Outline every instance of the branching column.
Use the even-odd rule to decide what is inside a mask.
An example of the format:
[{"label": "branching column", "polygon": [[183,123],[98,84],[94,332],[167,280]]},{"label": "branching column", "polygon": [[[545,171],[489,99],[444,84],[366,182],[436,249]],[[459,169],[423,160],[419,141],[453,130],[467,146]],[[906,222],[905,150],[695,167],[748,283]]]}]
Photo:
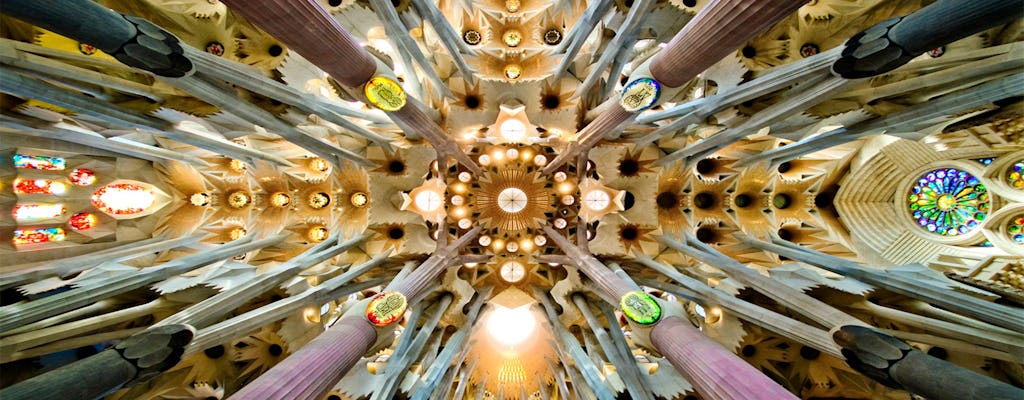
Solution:
[{"label": "branching column", "polygon": [[[315,0],[226,0],[226,4],[234,11],[287,45],[308,60],[322,69],[345,86],[352,87],[363,87],[378,71],[378,64],[366,50],[361,47],[347,31]],[[474,173],[482,173],[481,169],[459,148],[453,139],[426,115],[422,105],[410,98],[408,103],[397,112],[389,113],[392,119],[405,129],[422,135],[437,149],[458,162]]]},{"label": "branching column", "polygon": [[[661,353],[694,385],[704,398],[720,400],[741,399],[769,400],[796,399],[794,395],[770,379],[755,368],[702,334],[687,322],[675,316],[666,316],[654,325],[650,333],[651,344]],[[545,232],[568,256],[575,259],[580,270],[598,285],[602,291],[606,291],[617,299],[632,291],[638,290],[637,284],[613,272],[591,255],[578,248],[556,231],[546,226]],[[552,323],[558,323],[556,318]]]},{"label": "branching column", "polygon": [[[681,86],[738,48],[756,35],[766,30],[804,4],[806,0],[769,0],[753,2],[746,0],[713,0],[677,34],[660,53],[653,58],[650,64],[650,76],[662,85],[673,89]],[[618,127],[635,118],[635,114],[625,110],[618,104],[613,104],[611,110],[602,114],[580,133],[580,140],[572,145],[544,169],[545,174],[553,172],[567,161],[579,155],[610,134]]]},{"label": "branching column", "polygon": [[[362,313],[347,315],[312,341],[230,397],[234,400],[283,400],[318,399],[330,390],[378,340],[377,330]],[[418,298],[433,282],[458,254],[459,250],[477,236],[481,230],[478,226],[457,240],[435,252],[431,257],[406,277],[391,282],[385,290],[399,292],[410,300]]]}]

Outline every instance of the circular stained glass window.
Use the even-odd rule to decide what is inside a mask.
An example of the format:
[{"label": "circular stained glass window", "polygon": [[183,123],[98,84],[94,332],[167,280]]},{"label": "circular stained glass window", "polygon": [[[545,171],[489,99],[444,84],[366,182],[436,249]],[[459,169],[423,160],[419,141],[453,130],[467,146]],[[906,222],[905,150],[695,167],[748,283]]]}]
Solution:
[{"label": "circular stained glass window", "polygon": [[938,235],[949,237],[964,235],[976,229],[986,218],[990,207],[988,190],[976,177],[965,171],[953,168],[944,168],[928,172],[919,178],[911,190],[908,200],[908,205],[915,222],[923,229]]},{"label": "circular stained glass window", "polygon": [[1012,187],[1016,189],[1024,189],[1024,160],[1022,160],[1017,162],[1011,167],[1007,173],[1006,179],[1008,184]]},{"label": "circular stained glass window", "polygon": [[1024,244],[1024,216],[1018,216],[1010,220],[1007,227],[1007,231],[1009,235],[1011,240],[1018,244]]}]

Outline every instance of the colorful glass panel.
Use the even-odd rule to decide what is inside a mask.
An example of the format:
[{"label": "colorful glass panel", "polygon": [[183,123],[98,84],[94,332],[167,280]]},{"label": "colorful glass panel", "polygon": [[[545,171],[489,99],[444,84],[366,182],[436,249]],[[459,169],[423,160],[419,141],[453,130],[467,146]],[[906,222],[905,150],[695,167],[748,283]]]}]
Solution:
[{"label": "colorful glass panel", "polygon": [[13,209],[13,215],[16,220],[20,222],[31,221],[36,221],[48,219],[58,218],[66,212],[66,208],[61,204],[16,204]]},{"label": "colorful glass panel", "polygon": [[97,222],[97,217],[90,213],[75,213],[69,220],[69,224],[72,229],[77,231],[81,231],[89,229],[95,226]]},{"label": "colorful glass panel", "polygon": [[1007,173],[1006,179],[1010,186],[1016,189],[1024,189],[1024,176],[1021,175],[1024,174],[1024,159],[1015,163],[1012,167]]},{"label": "colorful glass panel", "polygon": [[92,203],[96,208],[105,213],[113,215],[129,215],[143,212],[153,204],[155,200],[155,195],[151,190],[139,185],[128,183],[118,183],[104,186],[98,189],[91,198]]},{"label": "colorful glass panel", "polygon": [[635,322],[642,325],[648,325],[653,324],[659,320],[661,316],[661,308],[653,298],[645,292],[640,291],[628,292],[620,298],[620,307],[626,317]]},{"label": "colorful glass panel", "polygon": [[997,157],[984,157],[986,158],[981,158],[975,159],[975,161],[987,166],[991,164],[996,158]]},{"label": "colorful glass panel", "polygon": [[1018,244],[1024,244],[1024,216],[1018,216],[1011,219],[1008,225],[1007,231],[1011,240]]},{"label": "colorful glass panel", "polygon": [[43,243],[63,241],[66,237],[65,231],[61,228],[52,228],[24,229],[14,230],[13,244],[17,245],[22,245]]},{"label": "colorful glass panel", "polygon": [[30,179],[16,178],[14,181],[14,193],[19,194],[43,194],[60,195],[66,192],[66,184],[47,179]]},{"label": "colorful glass panel", "polygon": [[404,313],[407,307],[407,299],[401,292],[383,292],[374,297],[367,306],[366,315],[369,321],[376,326],[386,326],[399,320]]},{"label": "colorful glass panel", "polygon": [[92,170],[84,168],[76,168],[70,173],[69,177],[72,183],[79,186],[87,186],[91,185],[96,182],[97,179],[94,172]]},{"label": "colorful glass panel", "polygon": [[15,168],[45,170],[64,170],[66,167],[66,161],[62,158],[56,157],[40,156],[21,154],[14,154],[13,159]]},{"label": "colorful glass panel", "polygon": [[928,231],[938,235],[952,237],[966,234],[976,229],[985,220],[990,207],[988,190],[975,176],[967,172],[953,168],[944,168],[931,171],[919,178],[911,190],[908,200],[908,206],[917,224]]}]

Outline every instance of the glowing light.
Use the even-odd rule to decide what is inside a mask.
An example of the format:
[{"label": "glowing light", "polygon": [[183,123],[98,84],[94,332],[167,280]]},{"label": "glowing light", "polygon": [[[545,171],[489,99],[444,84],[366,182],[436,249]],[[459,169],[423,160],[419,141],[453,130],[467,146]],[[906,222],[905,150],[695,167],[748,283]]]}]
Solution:
[{"label": "glowing light", "polygon": [[460,172],[458,175],[458,179],[459,181],[467,183],[471,181],[472,177],[471,173],[465,172]]},{"label": "glowing light", "polygon": [[497,200],[499,207],[504,211],[510,213],[516,213],[521,211],[526,207],[528,200],[526,193],[521,189],[512,187],[514,188],[506,188],[499,193]]},{"label": "glowing light", "polygon": [[566,220],[562,218],[556,218],[553,224],[554,225],[556,229],[565,229],[568,224]]},{"label": "glowing light", "polygon": [[310,228],[307,232],[307,238],[312,242],[318,243],[326,240],[329,236],[329,230],[325,227],[321,225],[317,225]]},{"label": "glowing light", "polygon": [[452,186],[452,190],[456,193],[460,194],[465,193],[468,189],[467,185],[460,183],[459,183]]},{"label": "glowing light", "polygon": [[232,159],[229,163],[229,169],[236,173],[243,173],[248,169],[245,163],[239,160]]},{"label": "glowing light", "polygon": [[505,154],[507,158],[511,159],[515,159],[519,156],[519,152],[518,150],[514,148],[509,148],[511,149],[506,150]]},{"label": "glowing light", "polygon": [[97,222],[97,217],[90,213],[76,213],[70,218],[68,222],[70,227],[74,230],[79,231],[87,230],[95,226]]},{"label": "glowing light", "polygon": [[414,200],[416,207],[425,212],[431,212],[437,210],[443,203],[442,196],[434,191],[428,190],[423,190],[417,194]]},{"label": "glowing light", "polygon": [[350,204],[358,208],[364,207],[368,204],[369,198],[367,194],[363,192],[355,192],[350,197]]},{"label": "glowing light", "polygon": [[251,203],[252,199],[248,192],[244,191],[236,191],[228,194],[228,203],[231,207],[236,208],[242,208],[247,206]]},{"label": "glowing light", "polygon": [[500,275],[506,282],[514,283],[522,280],[525,276],[525,267],[520,263],[516,261],[510,261],[503,264],[500,269]]},{"label": "glowing light", "polygon": [[521,0],[505,0],[505,6],[506,10],[510,13],[515,13],[519,11],[521,7]]},{"label": "glowing light", "polygon": [[92,170],[84,168],[74,168],[69,175],[69,178],[72,183],[79,186],[88,186],[93,184],[96,182],[97,178]]},{"label": "glowing light", "polygon": [[606,209],[610,204],[610,197],[604,190],[592,190],[584,195],[582,201],[585,206],[590,209],[596,211],[600,211]]},{"label": "glowing light", "polygon": [[505,156],[505,152],[500,150],[501,149],[495,149],[491,154],[491,158],[496,161],[500,161],[504,160]]},{"label": "glowing light", "polygon": [[508,30],[503,34],[502,39],[505,44],[510,47],[515,47],[519,45],[522,41],[522,35],[519,31],[515,30]]},{"label": "glowing light", "polygon": [[66,189],[66,185],[62,183],[47,179],[28,179],[16,178],[13,183],[14,189],[14,193],[19,194],[46,194],[59,195],[65,193]]},{"label": "glowing light", "polygon": [[538,166],[543,166],[547,164],[547,157],[543,155],[536,155],[533,160],[534,164]]},{"label": "glowing light", "polygon": [[470,219],[463,218],[458,221],[458,225],[460,229],[469,229],[472,225],[472,221],[468,220]]},{"label": "glowing light", "polygon": [[563,182],[567,179],[567,175],[564,171],[559,171],[554,174],[554,180],[557,182]]},{"label": "glowing light", "polygon": [[66,208],[61,204],[18,204],[13,207],[12,213],[15,219],[20,222],[26,222],[57,218],[61,216],[66,212]]},{"label": "glowing light", "polygon": [[547,241],[546,237],[542,235],[538,235],[533,238],[533,242],[538,246],[542,246],[546,245]]},{"label": "glowing light", "polygon": [[389,78],[381,76],[378,76],[371,79],[366,84],[364,88],[364,93],[371,104],[384,111],[393,112],[402,109],[406,103],[406,94],[399,84]]},{"label": "glowing light", "polygon": [[38,156],[23,154],[14,154],[13,159],[14,167],[24,169],[51,170],[64,170],[66,167],[66,163],[65,159],[57,157]]},{"label": "glowing light", "polygon": [[91,197],[91,202],[96,208],[105,213],[115,215],[129,215],[143,212],[153,204],[155,200],[155,195],[151,190],[139,185],[127,183],[118,183],[104,186],[98,189]]},{"label": "glowing light", "polygon": [[484,154],[479,156],[478,160],[481,165],[485,166],[490,165],[491,161],[491,157],[486,154]]},{"label": "glowing light", "polygon": [[38,243],[56,242],[65,240],[66,234],[62,228],[56,228],[52,227],[48,228],[29,229],[23,230],[19,229],[14,231],[14,236],[12,240],[15,245],[40,244]]},{"label": "glowing light", "polygon": [[239,227],[238,228],[232,229],[229,234],[231,240],[238,240],[242,238],[247,234],[247,230],[243,228]]},{"label": "glowing light", "polygon": [[309,168],[313,170],[318,172],[325,173],[329,171],[331,167],[329,163],[322,158],[316,157],[309,160]]},{"label": "glowing light", "polygon": [[314,192],[308,196],[307,201],[308,206],[314,209],[321,209],[330,205],[331,201],[331,197],[327,193],[323,192]]},{"label": "glowing light", "polygon": [[571,195],[566,195],[561,198],[561,200],[562,204],[566,205],[570,205],[574,204],[575,200],[575,197]]},{"label": "glowing light", "polygon": [[487,322],[487,331],[497,342],[509,346],[514,346],[523,343],[533,332],[536,326],[536,320],[528,306],[524,306],[513,309],[498,306],[495,310],[491,312]]},{"label": "glowing light", "polygon": [[478,243],[482,246],[489,246],[492,242],[492,240],[490,236],[483,235],[485,236],[479,236]]},{"label": "glowing light", "polygon": [[[466,200],[462,196],[458,195],[453,195],[450,200],[453,205],[460,206],[464,204]],[[455,216],[459,217],[463,216],[466,212],[461,208],[455,209]]]},{"label": "glowing light", "polygon": [[209,205],[211,201],[211,197],[209,194],[200,192],[201,193],[196,193],[191,195],[189,199],[190,203],[195,206],[205,206]]},{"label": "glowing light", "polygon": [[522,141],[526,135],[526,125],[521,121],[517,119],[508,119],[502,123],[499,129],[502,137],[507,141],[517,143]]},{"label": "glowing light", "polygon": [[270,203],[275,207],[281,208],[286,207],[291,204],[291,197],[287,193],[281,192],[275,192],[270,197]]},{"label": "glowing light", "polygon": [[510,253],[518,252],[519,248],[519,244],[517,242],[513,241],[509,241],[505,246],[505,250]]},{"label": "glowing light", "polygon": [[504,69],[504,73],[507,79],[511,80],[515,80],[522,76],[522,69],[519,65],[515,64],[508,64]]}]

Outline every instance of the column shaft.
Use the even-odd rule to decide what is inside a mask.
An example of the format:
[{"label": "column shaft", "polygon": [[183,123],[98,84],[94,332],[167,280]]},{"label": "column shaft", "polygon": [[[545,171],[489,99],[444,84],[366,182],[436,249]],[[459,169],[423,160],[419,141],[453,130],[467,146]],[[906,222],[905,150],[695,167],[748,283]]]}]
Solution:
[{"label": "column shaft", "polygon": [[650,72],[657,81],[670,87],[679,87],[737,49],[756,35],[768,29],[777,22],[806,3],[806,0],[763,0],[759,1],[739,0],[715,0],[710,3],[673,38],[666,47],[651,61]]},{"label": "column shaft", "polygon": [[344,85],[352,87],[360,86],[370,79],[376,70],[376,63],[366,50],[362,48],[350,34],[342,28],[316,0],[225,0],[224,3],[234,11],[279,40],[323,70]]},{"label": "column shaft", "polygon": [[763,400],[797,399],[793,394],[787,391],[755,368],[702,334],[687,322],[675,316],[670,316],[657,324],[650,333],[652,343],[687,379],[706,400],[730,400],[734,399]]},{"label": "column shaft", "polygon": [[350,370],[377,339],[376,330],[361,316],[345,317],[326,331],[230,397],[233,400],[281,400],[314,399],[322,397]]}]

